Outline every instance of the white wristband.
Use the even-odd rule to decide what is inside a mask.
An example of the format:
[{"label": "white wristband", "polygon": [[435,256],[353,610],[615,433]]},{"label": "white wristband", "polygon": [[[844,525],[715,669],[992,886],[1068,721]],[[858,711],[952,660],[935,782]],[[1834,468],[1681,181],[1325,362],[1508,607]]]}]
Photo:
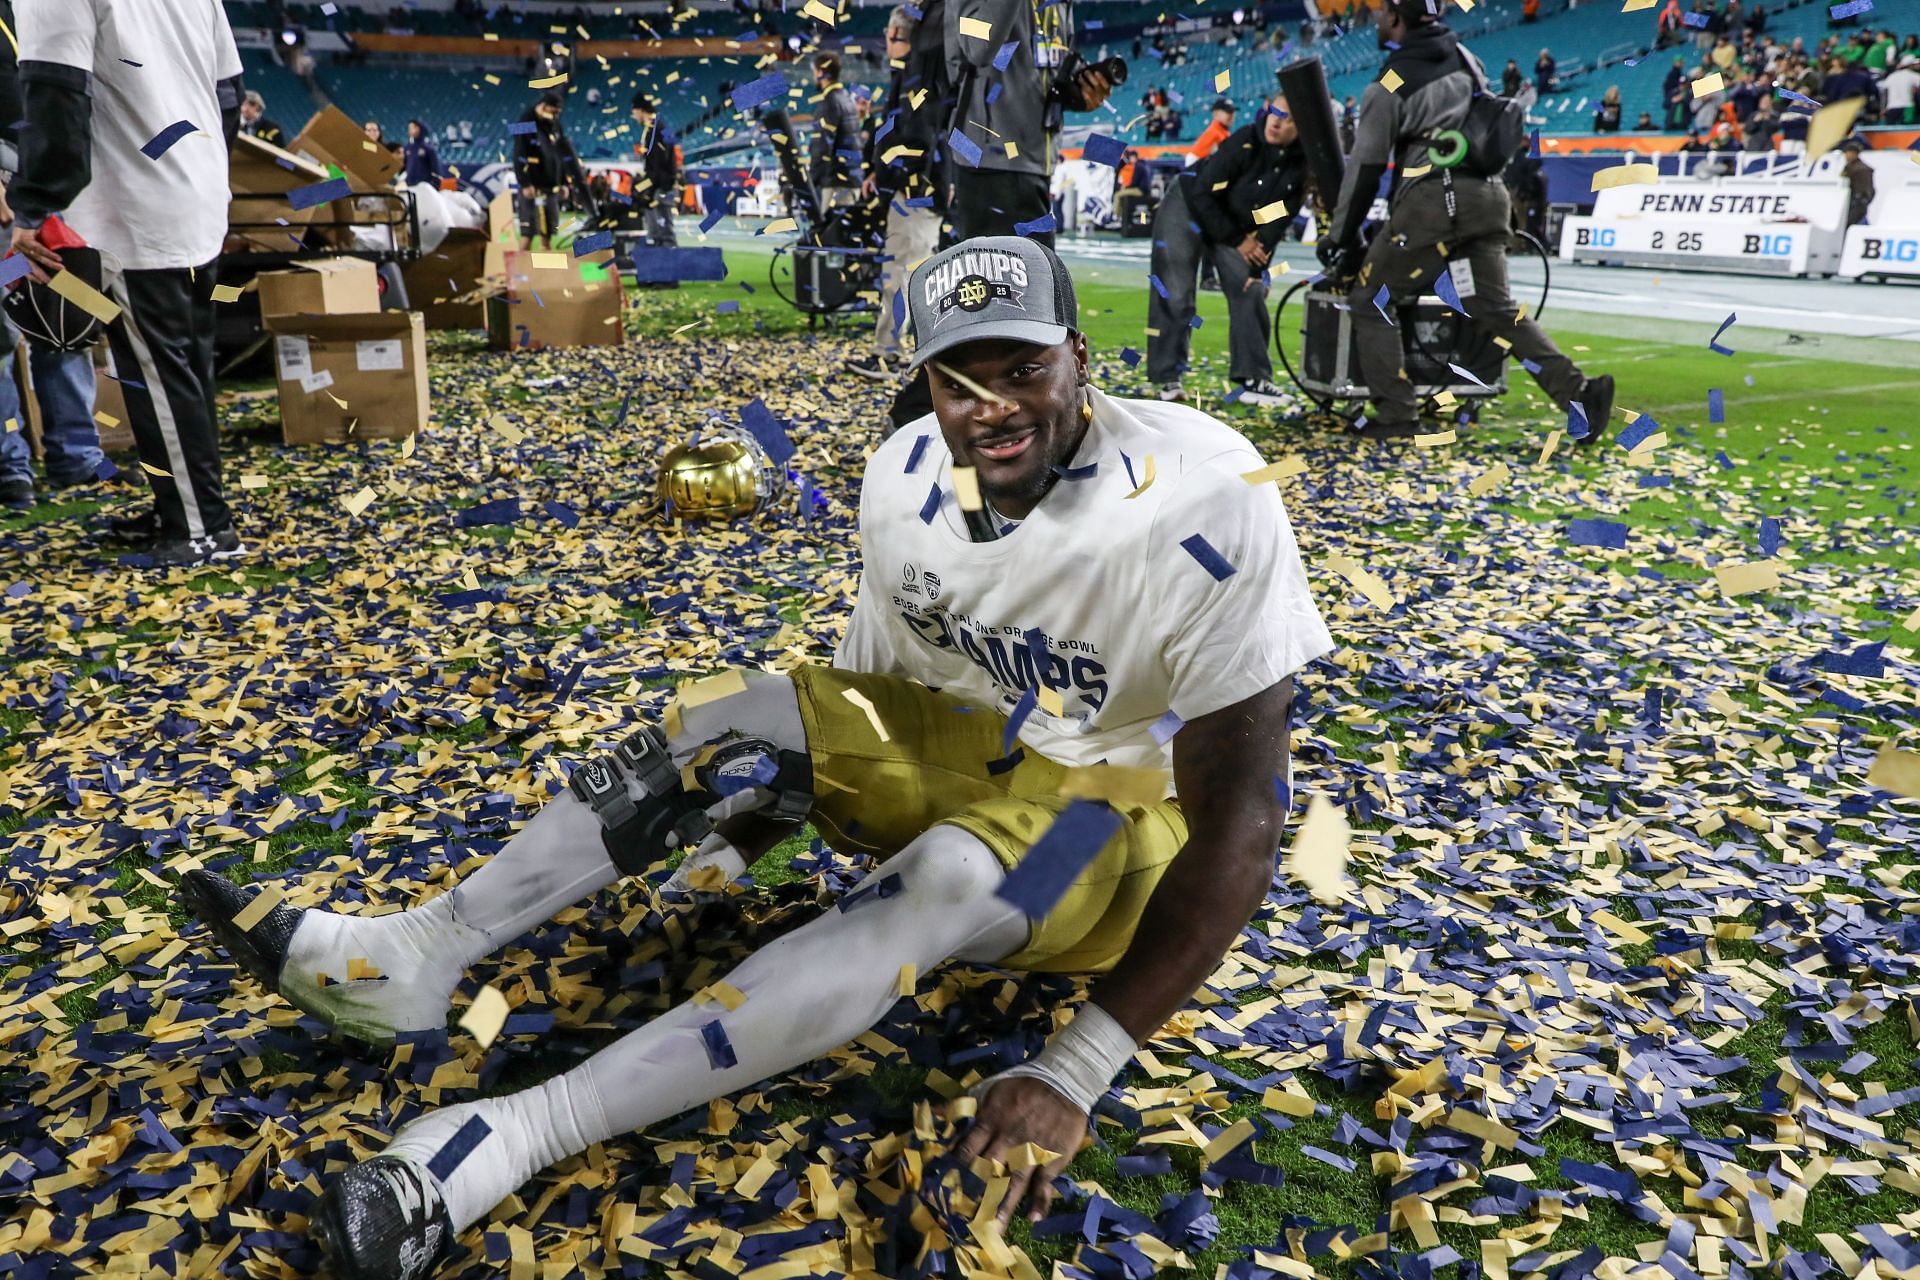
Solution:
[{"label": "white wristband", "polygon": [[976,1097],[983,1096],[996,1082],[1022,1076],[1040,1079],[1088,1114],[1139,1048],[1124,1028],[1098,1005],[1086,1001],[1066,1026],[1057,1033],[1034,1059],[984,1080],[970,1091]]},{"label": "white wristband", "polygon": [[662,887],[662,893],[683,894],[691,892],[691,879],[694,873],[709,866],[720,866],[728,883],[745,874],[747,864],[742,854],[723,837],[716,832],[709,835],[696,850],[689,854]]}]

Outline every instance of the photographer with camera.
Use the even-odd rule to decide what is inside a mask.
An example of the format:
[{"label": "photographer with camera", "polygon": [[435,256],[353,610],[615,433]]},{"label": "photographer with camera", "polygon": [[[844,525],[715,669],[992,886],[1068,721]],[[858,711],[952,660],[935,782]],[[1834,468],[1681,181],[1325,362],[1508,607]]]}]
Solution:
[{"label": "photographer with camera", "polygon": [[[955,241],[983,236],[1016,234],[1015,225],[1036,222],[1051,213],[1050,179],[1056,158],[1055,143],[1065,111],[1092,112],[1104,104],[1116,84],[1125,82],[1126,64],[1116,57],[1091,66],[1069,47],[1073,32],[1071,0],[1042,5],[1035,0],[949,0],[946,9],[946,58],[957,87],[956,115],[944,146],[955,153],[954,134],[978,148],[978,156],[955,154],[949,212]],[[1052,246],[1053,232],[1029,231],[1030,237]]]},{"label": "photographer with camera", "polygon": [[[1615,393],[1611,376],[1585,377],[1535,321],[1521,318],[1509,292],[1506,257],[1510,210],[1501,172],[1525,142],[1524,108],[1489,93],[1484,67],[1437,17],[1442,0],[1385,0],[1376,15],[1377,40],[1391,52],[1379,79],[1366,88],[1340,197],[1317,252],[1330,280],[1346,283],[1356,353],[1374,410],[1359,431],[1370,438],[1403,437],[1419,433],[1417,402],[1403,368],[1401,337],[1387,308],[1419,297],[1445,271],[1474,327],[1506,343],[1557,405],[1570,411],[1577,403],[1585,420],[1570,423],[1576,439],[1597,440],[1605,433]],[[1389,164],[1395,169],[1387,219],[1362,253],[1359,232]]]},{"label": "photographer with camera", "polygon": [[1151,271],[1156,282],[1148,297],[1148,374],[1163,401],[1185,401],[1181,379],[1187,367],[1191,326],[1196,310],[1196,276],[1204,260],[1213,263],[1229,310],[1230,373],[1241,403],[1267,407],[1285,404],[1284,393],[1273,383],[1270,351],[1271,327],[1265,271],[1272,251],[1300,202],[1309,177],[1297,130],[1281,98],[1273,106],[1263,106],[1252,122],[1231,134],[1196,168],[1184,169],[1169,182],[1154,220]]}]

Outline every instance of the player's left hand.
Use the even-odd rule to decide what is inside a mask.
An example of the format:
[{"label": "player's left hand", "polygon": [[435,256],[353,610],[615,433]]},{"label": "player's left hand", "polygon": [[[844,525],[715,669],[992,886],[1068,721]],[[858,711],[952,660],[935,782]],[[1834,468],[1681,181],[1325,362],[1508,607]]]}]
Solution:
[{"label": "player's left hand", "polygon": [[1010,1183],[996,1215],[1003,1229],[1025,1200],[1028,1204],[1028,1220],[1036,1222],[1045,1216],[1054,1198],[1052,1182],[1090,1140],[1088,1114],[1042,1080],[1017,1075],[992,1086],[981,1100],[971,1127],[954,1150],[965,1163],[982,1155],[1003,1161],[1027,1141],[1055,1155],[1042,1165],[1010,1170]]},{"label": "player's left hand", "polygon": [[12,249],[26,257],[31,265],[30,272],[32,279],[43,284],[50,279],[49,273],[56,273],[63,269],[63,264],[58,254],[41,242],[38,229],[24,227],[16,223],[12,230]]}]

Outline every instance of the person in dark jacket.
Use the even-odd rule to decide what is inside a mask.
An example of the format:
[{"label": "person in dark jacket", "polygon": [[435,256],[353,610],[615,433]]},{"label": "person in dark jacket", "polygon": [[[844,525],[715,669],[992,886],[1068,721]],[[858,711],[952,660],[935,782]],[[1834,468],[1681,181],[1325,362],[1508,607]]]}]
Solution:
[{"label": "person in dark jacket", "polygon": [[549,248],[559,220],[560,197],[580,174],[579,160],[561,122],[562,100],[557,93],[547,92],[524,114],[514,129],[515,173],[519,188],[519,210],[524,248]]},{"label": "person in dark jacket", "polygon": [[1664,128],[1668,130],[1686,129],[1689,122],[1690,83],[1683,57],[1676,56],[1663,82],[1662,99],[1666,109]]},{"label": "person in dark jacket", "polygon": [[1543,97],[1552,92],[1556,83],[1557,63],[1549,50],[1542,48],[1534,69],[1536,91]]},{"label": "person in dark jacket", "polygon": [[1169,185],[1154,219],[1151,272],[1157,283],[1149,292],[1148,373],[1163,400],[1184,401],[1182,378],[1187,366],[1198,268],[1203,256],[1214,263],[1229,312],[1230,374],[1242,403],[1264,406],[1284,405],[1285,396],[1272,380],[1271,329],[1265,272],[1272,250],[1299,205],[1308,175],[1296,127],[1279,98],[1247,125],[1233,133],[1197,168],[1183,171]]},{"label": "person in dark jacket", "polygon": [[644,93],[636,93],[632,100],[630,116],[642,135],[634,150],[642,157],[642,183],[636,183],[632,198],[634,207],[642,213],[647,243],[658,246],[677,246],[673,217],[679,194],[681,179],[674,138],[658,117],[657,104]]},{"label": "person in dark jacket", "polygon": [[243,99],[240,110],[240,132],[274,146],[285,148],[289,142],[282,126],[266,116],[264,99],[258,92],[248,91]]},{"label": "person in dark jacket", "polygon": [[814,57],[814,75],[819,94],[815,131],[810,144],[809,179],[819,196],[822,209],[853,202],[858,196],[861,140],[860,118],[851,94],[840,81],[841,64],[837,55],[821,54]]},{"label": "person in dark jacket", "polygon": [[409,120],[407,141],[403,145],[403,181],[409,186],[421,183],[433,185],[438,183],[440,176],[440,161],[430,132],[421,120]]},{"label": "person in dark jacket", "polygon": [[1524,76],[1515,59],[1509,59],[1502,73],[1502,96],[1510,98],[1517,96],[1524,86]]}]

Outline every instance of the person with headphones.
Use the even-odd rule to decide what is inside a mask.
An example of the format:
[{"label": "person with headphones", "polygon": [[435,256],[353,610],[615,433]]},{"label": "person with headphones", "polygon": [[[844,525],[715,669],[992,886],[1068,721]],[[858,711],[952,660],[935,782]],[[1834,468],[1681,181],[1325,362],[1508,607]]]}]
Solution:
[{"label": "person with headphones", "polygon": [[[1379,46],[1392,51],[1377,80],[1366,88],[1342,189],[1318,254],[1329,278],[1346,286],[1359,367],[1371,394],[1373,412],[1358,427],[1366,437],[1409,437],[1421,431],[1415,394],[1404,370],[1401,334],[1391,318],[1392,305],[1413,300],[1448,274],[1461,308],[1477,328],[1502,341],[1569,417],[1569,435],[1585,441],[1601,439],[1613,408],[1613,377],[1587,377],[1512,300],[1508,280],[1509,194],[1499,174],[1511,156],[1490,144],[1474,145],[1474,112],[1498,111],[1482,65],[1438,16],[1445,0],[1385,0],[1375,15]],[[1387,219],[1363,249],[1360,231],[1389,165],[1394,173]]]}]

